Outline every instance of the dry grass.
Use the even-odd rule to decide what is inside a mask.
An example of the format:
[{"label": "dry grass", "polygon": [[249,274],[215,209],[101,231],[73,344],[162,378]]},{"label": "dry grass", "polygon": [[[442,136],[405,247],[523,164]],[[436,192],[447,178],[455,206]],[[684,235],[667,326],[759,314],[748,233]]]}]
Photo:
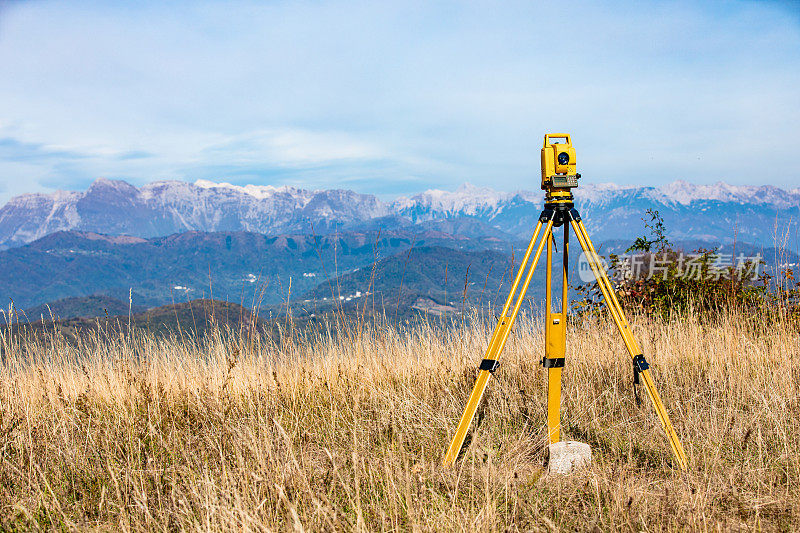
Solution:
[{"label": "dry grass", "polygon": [[800,368],[800,339],[797,326],[784,321],[758,328],[742,317],[728,316],[702,326],[693,318],[667,323],[632,321],[692,465],[688,473],[677,471],[651,406],[636,407],[631,387],[632,370],[614,330],[606,322],[572,326],[565,378],[564,437],[591,443],[595,460],[591,469],[567,478],[543,475],[545,420],[544,372],[537,364],[541,351],[541,324],[523,320],[510,341],[496,380],[491,382],[479,425],[457,468],[441,469],[440,461],[460,415],[490,333],[489,327],[469,326],[446,330],[424,323],[402,330],[374,326],[349,336],[318,334],[312,340],[254,344],[216,337],[202,343],[146,337],[91,339],[76,347],[53,341],[17,345],[4,338],[5,361],[0,374],[0,527],[4,529],[197,530],[649,530],[793,530],[800,524]]}]

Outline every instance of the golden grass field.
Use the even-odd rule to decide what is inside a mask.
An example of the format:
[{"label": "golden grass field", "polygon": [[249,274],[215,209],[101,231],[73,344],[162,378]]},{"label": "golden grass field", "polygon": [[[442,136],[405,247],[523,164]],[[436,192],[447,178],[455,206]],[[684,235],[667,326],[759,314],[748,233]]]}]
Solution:
[{"label": "golden grass field", "polygon": [[545,373],[538,364],[542,351],[542,324],[522,317],[509,341],[497,378],[492,380],[470,444],[454,469],[439,466],[476,376],[493,325],[464,325],[446,329],[424,321],[398,329],[384,326],[343,327],[333,336],[322,329],[310,337],[284,336],[279,343],[240,335],[218,336],[199,341],[157,338],[137,333],[107,338],[99,333],[75,346],[53,339],[27,342],[5,335],[0,392],[0,529],[88,530],[399,531],[595,531],[736,530],[787,531],[800,529],[800,329],[792,321],[730,315],[701,323],[693,317],[663,323],[632,316],[632,324],[691,463],[688,473],[675,469],[666,439],[645,394],[641,408],[634,401],[631,364],[612,325],[603,321],[570,325],[562,412],[563,438],[590,443],[594,454],[593,467],[566,478],[545,474]]}]

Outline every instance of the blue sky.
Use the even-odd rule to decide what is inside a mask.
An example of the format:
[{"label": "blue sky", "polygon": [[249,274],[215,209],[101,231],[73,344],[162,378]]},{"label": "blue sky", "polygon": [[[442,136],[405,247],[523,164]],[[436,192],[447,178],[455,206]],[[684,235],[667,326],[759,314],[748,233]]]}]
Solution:
[{"label": "blue sky", "polygon": [[679,179],[695,182],[772,183],[792,189],[800,184],[800,5],[796,2],[565,2],[560,4],[529,2],[112,2],[0,2],[0,202],[22,192],[84,188],[98,177],[121,178],[138,185],[159,179],[208,180],[318,188],[343,187],[390,197],[434,187],[451,189],[466,181],[503,190],[537,189],[540,140],[546,131],[570,131],[577,148],[579,169],[588,181],[654,185]]}]

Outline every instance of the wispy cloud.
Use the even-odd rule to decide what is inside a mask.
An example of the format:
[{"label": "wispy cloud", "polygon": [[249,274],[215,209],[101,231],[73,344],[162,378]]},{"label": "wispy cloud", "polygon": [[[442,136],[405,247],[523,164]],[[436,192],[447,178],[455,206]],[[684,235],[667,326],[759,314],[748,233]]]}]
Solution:
[{"label": "wispy cloud", "polygon": [[64,160],[72,160],[86,158],[84,154],[62,149],[55,146],[49,146],[39,143],[23,142],[17,139],[11,138],[0,138],[0,160],[7,162],[48,162]]},{"label": "wispy cloud", "polygon": [[276,129],[274,130],[261,130],[233,136],[205,148],[200,152],[214,158],[224,158],[232,162],[258,164],[267,161],[276,166],[293,168],[326,165],[344,161],[361,162],[379,160],[390,155],[376,144],[354,138],[350,135],[339,132],[306,131],[298,129]]},{"label": "wispy cloud", "polygon": [[450,188],[464,181],[507,189],[536,188],[540,135],[552,129],[571,131],[578,143],[580,168],[590,180],[654,184],[679,178],[702,182],[721,180],[737,183],[768,180],[792,187],[800,173],[795,128],[800,119],[800,25],[796,4],[773,2],[579,2],[554,8],[527,2],[356,3],[346,2],[61,3],[42,1],[12,4],[0,13],[0,139],[0,200],[22,190],[73,186],[101,176],[124,178],[136,183],[165,178],[304,185],[314,187],[345,185],[372,192],[410,192],[426,186]]}]

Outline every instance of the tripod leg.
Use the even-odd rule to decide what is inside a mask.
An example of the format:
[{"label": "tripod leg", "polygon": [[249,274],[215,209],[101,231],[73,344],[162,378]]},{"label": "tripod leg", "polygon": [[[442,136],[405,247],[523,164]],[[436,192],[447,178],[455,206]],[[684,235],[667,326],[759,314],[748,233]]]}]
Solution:
[{"label": "tripod leg", "polygon": [[548,379],[547,412],[549,443],[560,442],[560,418],[562,374],[566,350],[566,319],[568,311],[568,282],[569,260],[569,225],[564,224],[563,228],[562,269],[562,287],[561,314],[555,314],[551,313],[551,275],[548,271],[547,279],[545,330],[545,357],[542,362],[547,369]]},{"label": "tripod leg", "polygon": [[686,469],[688,463],[681,443],[672,425],[665,407],[657,391],[653,380],[649,373],[649,366],[637,344],[608,277],[601,266],[596,252],[584,225],[577,212],[573,210],[571,214],[571,224],[574,230],[600,288],[610,313],[622,337],[623,341],[633,360],[633,364],[643,378],[648,396],[653,404],[671,447],[681,469]]},{"label": "tripod leg", "polygon": [[549,442],[554,443],[560,441],[560,417],[562,369],[564,364],[565,350],[564,319],[563,313],[552,313],[552,260],[553,238],[552,233],[548,241],[546,276],[545,331],[545,354],[542,363],[547,370],[547,417]]},{"label": "tripod leg", "polygon": [[565,353],[565,325],[560,313],[552,314],[550,330],[546,335],[546,354],[544,362],[546,365],[550,361],[554,361],[561,366],[548,367],[548,385],[547,408],[548,435],[550,443],[560,442],[560,417],[562,373]]},{"label": "tripod leg", "polygon": [[[481,400],[491,374],[497,366],[497,360],[504,347],[513,324],[518,313],[542,252],[552,231],[553,221],[553,212],[544,212],[540,218],[504,306],[502,314],[495,328],[485,356],[480,366],[480,374],[475,384],[460,422],[443,461],[443,466],[449,466],[455,461],[466,437],[466,434]],[[515,302],[514,299],[545,219],[547,224],[523,283]],[[508,314],[512,302],[514,302],[513,310]]]}]

